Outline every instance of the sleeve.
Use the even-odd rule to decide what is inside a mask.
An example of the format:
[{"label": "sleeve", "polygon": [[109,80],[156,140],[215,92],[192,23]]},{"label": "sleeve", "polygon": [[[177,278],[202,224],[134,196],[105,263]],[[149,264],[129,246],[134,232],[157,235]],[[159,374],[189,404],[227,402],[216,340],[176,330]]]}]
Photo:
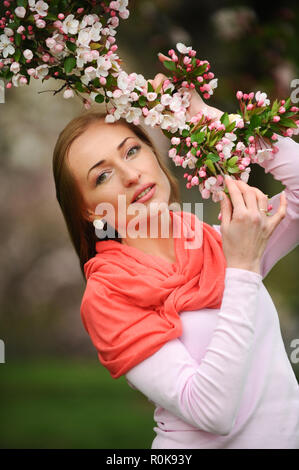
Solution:
[{"label": "sleeve", "polygon": [[[257,163],[265,169],[265,173],[271,173],[274,178],[282,183],[285,187],[285,192],[287,200],[287,209],[286,216],[275,229],[269,238],[261,260],[261,274],[264,279],[276,263],[285,256],[297,246],[299,241],[299,144],[290,138],[278,136],[278,141],[276,145],[279,149],[272,159],[266,159],[261,163]],[[276,213],[280,204],[280,193],[272,197],[269,202],[273,207],[272,214]],[[213,225],[213,226],[221,236],[220,225]]]},{"label": "sleeve", "polygon": [[151,401],[172,413],[182,420],[201,430],[215,434],[226,435],[231,431],[237,416],[245,384],[245,380],[248,374],[256,323],[258,294],[262,279],[261,275],[252,271],[236,268],[226,268],[224,292],[217,325],[215,329],[209,346],[199,364],[189,353],[179,338],[175,338],[164,345],[159,350],[126,373],[126,378],[130,386],[140,391]]}]

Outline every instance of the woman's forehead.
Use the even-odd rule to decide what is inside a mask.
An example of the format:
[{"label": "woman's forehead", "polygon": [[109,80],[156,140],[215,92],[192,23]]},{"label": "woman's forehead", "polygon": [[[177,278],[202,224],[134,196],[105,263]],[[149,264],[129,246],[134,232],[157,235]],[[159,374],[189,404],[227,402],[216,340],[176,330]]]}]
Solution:
[{"label": "woman's forehead", "polygon": [[122,140],[127,137],[136,137],[135,133],[127,126],[121,123],[114,123],[96,122],[89,125],[87,129],[71,143],[68,153],[68,160],[71,167],[78,169],[79,167],[86,168],[86,166],[92,165],[94,159],[104,159],[109,156],[114,154]]}]

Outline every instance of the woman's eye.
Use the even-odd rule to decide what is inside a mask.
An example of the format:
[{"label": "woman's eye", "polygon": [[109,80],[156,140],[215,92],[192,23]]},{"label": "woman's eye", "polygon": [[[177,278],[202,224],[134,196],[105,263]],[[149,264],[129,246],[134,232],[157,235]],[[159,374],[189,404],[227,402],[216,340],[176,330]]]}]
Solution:
[{"label": "woman's eye", "polygon": [[128,156],[132,150],[136,149],[138,151],[140,149],[140,145],[136,145],[138,146],[131,147],[127,153]]},{"label": "woman's eye", "polygon": [[96,185],[100,184],[106,179],[104,178],[103,180],[103,176],[108,172],[104,172],[98,176],[96,180]]},{"label": "woman's eye", "polygon": [[[104,181],[105,181],[104,175],[109,172],[103,172],[97,177],[96,181],[96,185],[100,184]],[[132,150],[136,150],[135,154],[141,147],[140,145],[136,145],[136,146],[131,147],[127,153],[127,157],[129,155],[133,155],[130,153]]]}]

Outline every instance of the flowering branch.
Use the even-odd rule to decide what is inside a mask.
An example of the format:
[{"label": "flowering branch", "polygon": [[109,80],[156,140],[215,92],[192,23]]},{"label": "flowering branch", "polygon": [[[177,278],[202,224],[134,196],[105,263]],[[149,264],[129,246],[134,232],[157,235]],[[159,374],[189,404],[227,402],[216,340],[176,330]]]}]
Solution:
[{"label": "flowering branch", "polygon": [[31,79],[47,80],[52,77],[63,81],[63,85],[57,90],[46,90],[38,93],[51,92],[55,95],[64,89],[63,98],[68,99],[78,95],[86,109],[90,108],[92,102],[105,103],[107,115],[105,121],[112,124],[121,118],[138,125],[143,118],[145,125],[160,127],[162,131],[171,141],[169,156],[177,165],[194,170],[193,174],[184,173],[188,189],[196,185],[204,198],[212,197],[213,201],[218,201],[220,192],[224,184],[224,175],[229,173],[247,183],[251,164],[277,152],[275,145],[277,134],[291,136],[298,131],[299,121],[298,108],[291,105],[290,99],[275,101],[271,107],[266,94],[261,92],[245,94],[237,92],[240,108],[237,114],[231,115],[224,113],[220,119],[215,119],[207,113],[200,112],[188,120],[187,115],[190,105],[191,95],[194,90],[206,99],[210,99],[219,81],[210,70],[210,62],[196,58],[196,51],[179,42],[176,46],[177,52],[171,49],[163,62],[168,77],[156,89],[140,74],[132,73],[128,74],[121,69],[122,60],[118,57],[115,37],[119,19],[129,18],[128,0],[88,0],[84,2],[77,0],[15,0],[4,0],[0,5],[0,54],[0,77],[6,81],[6,88],[29,85]]}]

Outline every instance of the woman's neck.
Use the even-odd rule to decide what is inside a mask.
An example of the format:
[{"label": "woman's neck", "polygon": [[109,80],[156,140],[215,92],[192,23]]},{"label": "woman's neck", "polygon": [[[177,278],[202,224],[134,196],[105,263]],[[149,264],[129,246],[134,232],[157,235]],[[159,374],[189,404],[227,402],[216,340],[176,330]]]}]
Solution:
[{"label": "woman's neck", "polygon": [[158,223],[156,232],[153,230],[154,236],[150,233],[149,226],[147,232],[147,236],[144,238],[136,237],[138,238],[126,237],[122,237],[122,243],[126,245],[134,247],[148,254],[160,257],[166,260],[171,263],[175,263],[176,261],[173,233],[172,220],[171,216],[169,214],[169,227],[166,231],[164,225],[164,230],[162,230],[160,217]]}]

